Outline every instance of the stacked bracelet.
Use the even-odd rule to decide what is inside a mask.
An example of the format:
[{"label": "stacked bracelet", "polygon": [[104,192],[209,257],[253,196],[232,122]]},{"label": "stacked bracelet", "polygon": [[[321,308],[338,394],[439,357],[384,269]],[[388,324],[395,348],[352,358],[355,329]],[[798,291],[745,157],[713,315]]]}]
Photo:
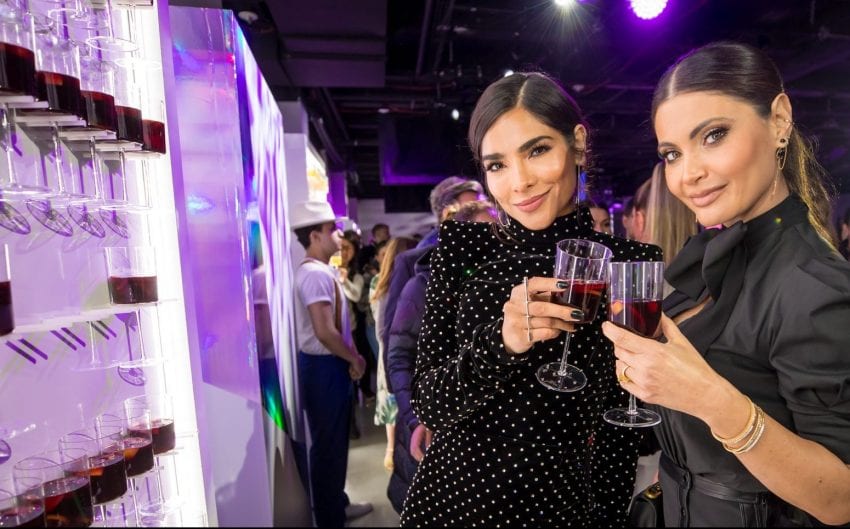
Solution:
[{"label": "stacked bracelet", "polygon": [[729,438],[724,438],[717,435],[712,431],[711,433],[714,439],[726,445],[736,445],[740,443],[745,439],[752,434],[756,424],[756,405],[747,397],[746,397],[750,406],[750,414],[746,425],[743,431],[739,435]]},{"label": "stacked bracelet", "polygon": [[757,418],[755,427],[752,436],[742,445],[736,448],[724,443],[723,448],[732,453],[737,454],[745,453],[751,450],[758,442],[763,434],[765,427],[765,415],[763,411],[760,407],[756,406]]},{"label": "stacked bracelet", "polygon": [[723,445],[724,449],[732,453],[739,454],[748,452],[757,444],[764,432],[765,426],[765,415],[762,409],[753,403],[751,399],[747,398],[750,405],[750,414],[746,425],[744,429],[739,435],[729,438],[724,438],[719,436],[712,432],[712,436]]}]

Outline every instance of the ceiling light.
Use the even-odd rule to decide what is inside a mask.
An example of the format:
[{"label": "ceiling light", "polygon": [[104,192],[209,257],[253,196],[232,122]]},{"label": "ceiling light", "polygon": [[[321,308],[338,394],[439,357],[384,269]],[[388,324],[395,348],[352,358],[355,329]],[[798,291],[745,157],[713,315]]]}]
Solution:
[{"label": "ceiling light", "polygon": [[258,14],[252,11],[245,10],[243,11],[239,11],[237,15],[240,19],[249,24],[256,22],[259,18]]},{"label": "ceiling light", "polygon": [[636,16],[642,19],[647,20],[653,19],[660,15],[665,9],[667,4],[667,0],[630,0],[631,7]]},{"label": "ceiling light", "polygon": [[514,74],[514,71],[510,69],[506,69],[508,70],[505,70],[503,76],[506,77]]},{"label": "ceiling light", "polygon": [[377,109],[377,112],[381,114],[386,114],[390,112],[390,109],[386,107],[381,107]]},{"label": "ceiling light", "polygon": [[455,109],[452,110],[451,115],[452,119],[456,121],[459,120],[460,116],[460,114],[459,110],[455,108]]}]

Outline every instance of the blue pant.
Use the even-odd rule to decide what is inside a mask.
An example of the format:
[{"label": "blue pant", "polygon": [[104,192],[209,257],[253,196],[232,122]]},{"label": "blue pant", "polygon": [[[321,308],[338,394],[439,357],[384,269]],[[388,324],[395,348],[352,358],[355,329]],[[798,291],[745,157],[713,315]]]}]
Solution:
[{"label": "blue pant", "polygon": [[348,372],[349,364],[338,357],[330,355],[323,356],[311,355],[299,351],[298,362],[302,400],[308,421],[311,441],[309,456],[310,489],[315,522],[317,527],[343,527],[345,522],[345,509],[349,500],[344,491],[348,457],[349,425],[353,392],[351,380]]}]

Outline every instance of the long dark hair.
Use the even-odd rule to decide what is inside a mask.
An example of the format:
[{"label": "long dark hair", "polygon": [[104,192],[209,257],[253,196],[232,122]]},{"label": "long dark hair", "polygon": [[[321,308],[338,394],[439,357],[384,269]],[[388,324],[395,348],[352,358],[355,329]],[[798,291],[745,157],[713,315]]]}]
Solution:
[{"label": "long dark hair", "polygon": [[[660,104],[678,94],[707,91],[722,94],[742,101],[752,106],[760,117],[766,119],[770,118],[771,106],[776,96],[784,92],[783,81],[775,64],[763,51],[746,44],[728,41],[719,41],[693,50],[681,57],[666,71],[657,84],[653,97],[651,113],[653,124]],[[814,156],[812,142],[801,133],[792,124],[783,176],[791,192],[799,196],[809,209],[809,220],[819,235],[831,245],[835,245],[835,235],[830,224],[831,211],[831,190],[826,181],[825,172]]]}]

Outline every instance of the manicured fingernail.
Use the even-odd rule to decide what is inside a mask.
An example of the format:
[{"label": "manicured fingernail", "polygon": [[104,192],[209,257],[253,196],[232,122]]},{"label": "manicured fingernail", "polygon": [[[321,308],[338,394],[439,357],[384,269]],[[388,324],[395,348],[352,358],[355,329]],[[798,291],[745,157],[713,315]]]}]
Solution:
[{"label": "manicured fingernail", "polygon": [[568,288],[570,285],[570,283],[566,281],[557,281],[556,283],[556,287],[561,289]]},{"label": "manicured fingernail", "polygon": [[582,320],[584,317],[584,313],[581,309],[576,309],[571,312],[572,319],[573,318],[577,320]]}]

